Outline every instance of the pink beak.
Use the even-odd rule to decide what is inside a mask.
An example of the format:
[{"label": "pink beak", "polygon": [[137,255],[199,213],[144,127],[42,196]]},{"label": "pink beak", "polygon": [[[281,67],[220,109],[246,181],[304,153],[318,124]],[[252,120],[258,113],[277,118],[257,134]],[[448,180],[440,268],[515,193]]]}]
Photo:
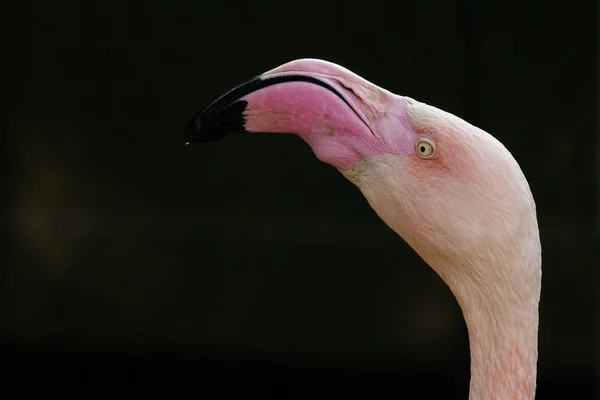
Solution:
[{"label": "pink beak", "polygon": [[402,154],[412,149],[412,134],[402,135],[398,141],[398,124],[405,130],[407,126],[404,99],[380,88],[341,66],[320,60],[304,59],[290,62],[249,80],[218,98],[192,119],[185,132],[185,142],[210,142],[231,134],[249,132],[272,132],[296,134],[309,143],[318,158],[342,170],[349,168],[365,157],[385,153]]}]

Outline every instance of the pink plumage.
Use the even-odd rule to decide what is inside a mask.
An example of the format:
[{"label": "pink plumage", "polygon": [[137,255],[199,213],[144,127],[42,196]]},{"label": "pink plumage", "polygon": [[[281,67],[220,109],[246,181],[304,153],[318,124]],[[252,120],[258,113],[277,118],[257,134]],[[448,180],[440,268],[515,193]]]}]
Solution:
[{"label": "pink plumage", "polygon": [[535,395],[537,354],[538,312],[541,284],[541,251],[535,205],[529,186],[518,164],[506,148],[491,135],[453,115],[410,98],[397,95],[379,87],[338,65],[321,60],[303,59],[284,64],[237,88],[211,104],[190,122],[186,135],[187,141],[209,141],[237,131],[260,132],[286,132],[298,135],[309,144],[319,159],[332,165],[359,188],[375,212],[423,258],[450,287],[461,307],[469,332],[471,359],[470,399],[533,399]]}]

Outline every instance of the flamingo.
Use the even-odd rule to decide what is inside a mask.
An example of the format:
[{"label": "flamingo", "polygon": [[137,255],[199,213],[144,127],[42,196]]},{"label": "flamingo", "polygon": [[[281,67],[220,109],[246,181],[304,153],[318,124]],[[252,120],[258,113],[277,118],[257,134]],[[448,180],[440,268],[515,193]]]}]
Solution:
[{"label": "flamingo", "polygon": [[333,166],[359,189],[378,216],[413,248],[420,256],[447,284],[459,303],[468,329],[471,362],[470,399],[534,399],[536,387],[538,311],[541,287],[541,250],[535,203],[525,176],[510,152],[494,137],[454,115],[408,97],[396,95],[366,80],[342,66],[319,59],[300,59],[283,64],[238,86],[211,103],[192,119],[185,131],[185,142],[209,142],[234,133],[255,132],[293,133],[306,141],[318,159]]}]

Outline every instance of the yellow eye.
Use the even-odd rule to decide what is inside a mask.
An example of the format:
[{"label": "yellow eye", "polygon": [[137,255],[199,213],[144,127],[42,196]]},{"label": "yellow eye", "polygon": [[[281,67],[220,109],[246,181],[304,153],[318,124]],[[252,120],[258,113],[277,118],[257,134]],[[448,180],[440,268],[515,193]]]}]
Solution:
[{"label": "yellow eye", "polygon": [[430,158],[434,154],[435,148],[435,144],[431,139],[423,137],[422,137],[417,141],[416,146],[416,151],[418,155],[422,158]]}]

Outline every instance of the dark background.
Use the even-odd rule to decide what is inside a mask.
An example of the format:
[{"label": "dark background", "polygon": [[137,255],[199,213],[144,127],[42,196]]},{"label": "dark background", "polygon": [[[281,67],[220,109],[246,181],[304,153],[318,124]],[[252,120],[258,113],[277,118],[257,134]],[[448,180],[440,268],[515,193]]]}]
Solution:
[{"label": "dark background", "polygon": [[3,86],[7,99],[0,155],[3,203],[0,272],[1,397],[6,399],[33,393],[83,398],[183,397],[220,398],[467,398],[469,375],[468,337],[459,307],[447,287],[372,211],[357,189],[329,166],[318,161],[300,138],[278,135],[241,136],[204,146],[183,146],[183,129],[191,117],[212,99],[246,79],[290,60],[306,57],[323,58],[345,66],[378,85],[452,112],[493,134],[505,144],[522,166],[537,202],[544,257],[539,350],[538,398],[586,399],[595,397],[597,349],[596,331],[598,222],[596,99],[596,9],[570,2],[506,1],[495,4],[472,0],[384,2],[207,2],[29,1],[4,3],[1,16],[5,40]]}]

